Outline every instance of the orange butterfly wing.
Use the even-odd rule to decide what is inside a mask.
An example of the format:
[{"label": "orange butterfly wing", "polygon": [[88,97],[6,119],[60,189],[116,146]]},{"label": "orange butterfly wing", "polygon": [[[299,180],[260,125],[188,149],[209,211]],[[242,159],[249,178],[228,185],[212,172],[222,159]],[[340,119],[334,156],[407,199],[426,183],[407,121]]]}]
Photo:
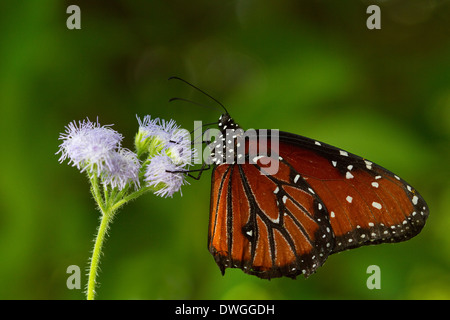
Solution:
[{"label": "orange butterfly wing", "polygon": [[332,253],[368,244],[403,241],[415,236],[424,226],[428,213],[428,208],[422,197],[404,181],[385,169],[360,157],[311,139],[283,132],[280,138],[279,153],[270,157],[279,157],[279,169],[274,175],[261,175],[265,168],[260,159],[254,164],[221,164],[214,168],[212,179],[210,217],[208,239],[208,246],[222,272],[227,268],[240,268],[245,272],[263,278],[269,278],[285,276],[294,278],[300,274],[308,276],[316,271]]}]

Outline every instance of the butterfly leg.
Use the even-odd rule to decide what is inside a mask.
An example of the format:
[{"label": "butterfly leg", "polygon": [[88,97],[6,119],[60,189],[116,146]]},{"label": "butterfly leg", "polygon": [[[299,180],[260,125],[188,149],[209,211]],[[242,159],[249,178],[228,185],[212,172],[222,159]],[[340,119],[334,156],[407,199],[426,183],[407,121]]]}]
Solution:
[{"label": "butterfly leg", "polygon": [[[186,170],[171,171],[167,171],[165,172],[174,173],[185,173],[190,177],[196,180],[199,180],[204,170],[209,170],[211,166],[209,164],[203,163],[202,167],[200,169]],[[191,175],[192,172],[198,172],[198,175],[196,176]]]},{"label": "butterfly leg", "polygon": [[[171,173],[184,173],[188,175],[190,177],[196,180],[200,180],[201,174],[202,176],[203,171],[208,170],[210,169],[211,165],[209,164],[203,163],[201,168],[199,169],[186,170],[182,170],[172,171],[166,170],[166,172]],[[207,140],[202,141],[202,144],[207,144],[207,145],[211,143],[211,141],[208,137]],[[192,172],[198,172],[198,176],[191,175]],[[209,123],[204,125],[202,126],[205,126],[216,124],[214,123]],[[178,143],[178,142],[171,140],[169,141],[173,143]],[[196,144],[193,140],[192,145]],[[193,132],[194,131],[190,132],[192,134]]]}]

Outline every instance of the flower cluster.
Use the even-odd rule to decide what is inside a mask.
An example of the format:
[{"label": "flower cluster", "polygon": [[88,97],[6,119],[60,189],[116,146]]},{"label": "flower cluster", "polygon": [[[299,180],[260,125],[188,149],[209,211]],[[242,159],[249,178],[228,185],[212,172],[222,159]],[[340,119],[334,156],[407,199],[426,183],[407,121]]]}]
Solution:
[{"label": "flower cluster", "polygon": [[195,149],[191,148],[190,135],[186,129],[180,129],[173,120],[167,121],[157,118],[152,120],[150,116],[146,116],[142,121],[138,118],[139,126],[139,131],[135,139],[135,144],[138,154],[143,154],[148,153],[148,164],[145,173],[145,181],[148,186],[155,187],[157,190],[155,194],[166,197],[171,196],[177,191],[186,183],[184,173],[196,158]]},{"label": "flower cluster", "polygon": [[167,121],[147,116],[142,121],[138,118],[139,130],[135,138],[136,153],[121,146],[123,136],[108,125],[101,126],[98,121],[92,122],[88,119],[77,122],[73,121],[65,128],[65,132],[60,135],[59,139],[63,141],[57,153],[61,154],[59,161],[62,162],[69,158],[69,163],[76,167],[82,172],[87,172],[90,177],[98,177],[104,186],[121,190],[133,185],[135,189],[141,188],[141,182],[145,182],[145,187],[149,187],[158,195],[166,197],[171,196],[185,184],[186,170],[191,165],[195,155],[191,147],[189,131],[179,128],[173,120]]},{"label": "flower cluster", "polygon": [[95,294],[96,279],[102,247],[108,226],[119,209],[126,203],[135,199],[146,192],[151,191],[162,197],[172,197],[186,183],[185,179],[189,168],[195,158],[195,152],[191,146],[190,133],[182,129],[172,120],[168,121],[156,119],[147,116],[142,120],[138,118],[139,130],[135,137],[135,153],[121,146],[123,136],[108,125],[102,126],[98,121],[92,122],[88,119],[82,121],[69,123],[59,138],[62,142],[59,147],[57,154],[61,154],[59,159],[61,163],[66,160],[82,172],[86,172],[91,184],[91,193],[97,204],[102,216],[90,262],[87,290],[87,299],[93,299]]}]

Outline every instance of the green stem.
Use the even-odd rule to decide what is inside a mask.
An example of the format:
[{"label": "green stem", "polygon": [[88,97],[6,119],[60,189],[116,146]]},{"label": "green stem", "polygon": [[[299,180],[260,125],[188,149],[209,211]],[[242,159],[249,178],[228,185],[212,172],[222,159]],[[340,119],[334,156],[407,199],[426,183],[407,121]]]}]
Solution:
[{"label": "green stem", "polygon": [[125,194],[128,192],[128,186],[119,192],[116,188],[110,189],[104,186],[104,199],[102,196],[97,176],[93,173],[90,177],[91,183],[91,191],[102,213],[100,226],[99,226],[92,255],[90,262],[88,283],[87,290],[87,300],[94,300],[95,296],[96,278],[98,273],[100,257],[101,257],[102,249],[106,236],[109,225],[113,219],[114,215],[120,207],[129,201],[134,199],[146,192],[155,189],[154,187],[144,187],[128,195]]},{"label": "green stem", "polygon": [[123,205],[129,201],[134,199],[138,197],[146,192],[155,189],[152,187],[144,187],[132,193],[120,200],[114,203],[111,208],[114,212],[120,208]]},{"label": "green stem", "polygon": [[89,176],[89,177],[91,181],[91,191],[102,213],[106,212],[105,211],[105,203],[103,200],[100,189],[98,181],[98,177],[94,173]]},{"label": "green stem", "polygon": [[108,189],[105,185],[104,188],[104,199],[105,207],[109,207],[110,196],[109,193],[109,187]]},{"label": "green stem", "polygon": [[102,248],[110,222],[111,222],[115,212],[111,210],[103,213],[102,216],[101,221],[96,238],[93,252],[90,265],[89,278],[88,282],[87,297],[88,300],[94,300],[95,293],[96,279]]}]

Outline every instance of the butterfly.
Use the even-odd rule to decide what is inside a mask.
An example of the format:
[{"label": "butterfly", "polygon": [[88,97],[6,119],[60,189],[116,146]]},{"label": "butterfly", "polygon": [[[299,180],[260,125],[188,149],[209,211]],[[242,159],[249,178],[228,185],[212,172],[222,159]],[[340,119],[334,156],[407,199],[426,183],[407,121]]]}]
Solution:
[{"label": "butterfly", "polygon": [[272,130],[254,130],[250,136],[236,123],[222,104],[198,88],[194,87],[220,104],[225,111],[217,122],[218,134],[210,146],[212,151],[209,160],[212,166],[210,214],[208,232],[208,247],[223,275],[227,268],[240,268],[246,273],[265,279],[280,277],[295,278],[299,275],[309,276],[322,266],[331,254],[367,245],[405,241],[417,235],[423,228],[429,214],[428,206],[422,196],[409,184],[398,176],[373,162],[344,150],[316,140],[291,133]]}]

